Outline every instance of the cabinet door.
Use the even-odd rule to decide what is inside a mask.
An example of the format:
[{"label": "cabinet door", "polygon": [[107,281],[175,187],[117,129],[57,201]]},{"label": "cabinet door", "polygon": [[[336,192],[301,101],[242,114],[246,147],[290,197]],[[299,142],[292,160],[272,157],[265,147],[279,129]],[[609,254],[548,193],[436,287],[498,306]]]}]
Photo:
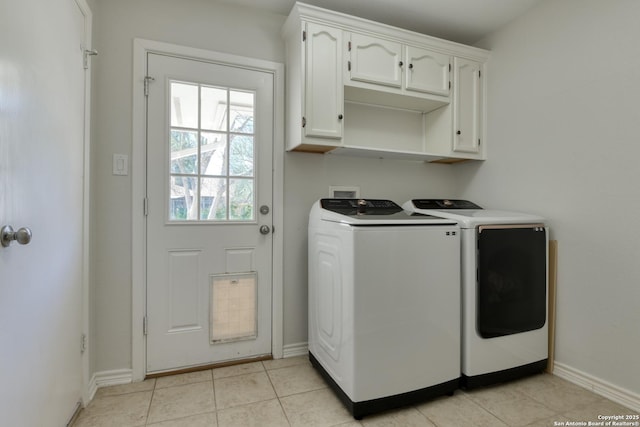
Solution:
[{"label": "cabinet door", "polygon": [[352,32],[350,44],[350,80],[378,84],[400,88],[402,83],[401,62],[402,47],[401,44],[358,34]]},{"label": "cabinet door", "polygon": [[344,101],[343,96],[342,65],[342,30],[307,22],[306,28],[305,85],[305,97],[304,134],[308,137],[315,137],[341,139],[343,132],[342,118]]},{"label": "cabinet door", "polygon": [[453,120],[453,151],[459,152],[476,153],[480,153],[480,144],[482,108],[481,95],[482,97],[481,72],[480,74],[482,64],[477,62],[459,58],[454,58],[453,105],[454,109]]},{"label": "cabinet door", "polygon": [[423,49],[410,46],[405,46],[405,54],[406,63],[404,67],[405,73],[406,89],[416,91],[448,96],[449,92],[450,56],[443,54]]}]

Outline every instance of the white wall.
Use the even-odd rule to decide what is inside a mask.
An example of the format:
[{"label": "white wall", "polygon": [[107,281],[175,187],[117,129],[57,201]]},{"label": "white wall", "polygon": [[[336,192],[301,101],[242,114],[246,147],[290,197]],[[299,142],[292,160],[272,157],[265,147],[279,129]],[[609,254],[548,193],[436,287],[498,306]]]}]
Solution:
[{"label": "white wall", "polygon": [[460,195],[487,206],[542,214],[549,219],[551,237],[559,241],[559,253],[556,358],[558,362],[638,394],[640,389],[640,229],[637,222],[640,209],[640,192],[638,188],[640,148],[640,57],[638,53],[640,2],[633,0],[546,0],[522,17],[483,41],[479,46],[491,50],[488,108],[489,160],[484,163],[471,163],[457,166]]},{"label": "white wall", "polygon": [[[92,279],[93,361],[92,368],[94,372],[131,368],[131,178],[111,176],[111,160],[114,153],[131,154],[132,112],[132,38],[137,37],[269,60],[284,63],[284,44],[279,35],[285,17],[217,3],[210,0],[110,0],[97,2],[94,47],[101,53],[95,62],[93,127],[92,176]],[[284,344],[288,345],[307,341],[307,292],[306,247],[307,215],[313,201],[328,195],[329,185],[359,185],[363,196],[394,198],[400,203],[412,196],[449,196],[454,190],[454,177],[451,166],[295,153],[287,153],[285,159]]]}]

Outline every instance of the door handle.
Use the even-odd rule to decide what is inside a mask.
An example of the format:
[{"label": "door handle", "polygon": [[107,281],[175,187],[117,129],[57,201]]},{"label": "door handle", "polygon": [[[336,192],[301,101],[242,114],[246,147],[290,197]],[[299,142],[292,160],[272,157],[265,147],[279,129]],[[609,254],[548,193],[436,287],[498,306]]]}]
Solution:
[{"label": "door handle", "polygon": [[270,233],[271,232],[271,228],[267,225],[262,225],[259,230],[261,234],[266,235]]},{"label": "door handle", "polygon": [[16,240],[19,244],[24,245],[30,243],[32,235],[31,230],[27,227],[23,227],[14,232],[13,228],[8,225],[4,225],[0,230],[0,240],[2,247],[8,247],[12,241]]}]

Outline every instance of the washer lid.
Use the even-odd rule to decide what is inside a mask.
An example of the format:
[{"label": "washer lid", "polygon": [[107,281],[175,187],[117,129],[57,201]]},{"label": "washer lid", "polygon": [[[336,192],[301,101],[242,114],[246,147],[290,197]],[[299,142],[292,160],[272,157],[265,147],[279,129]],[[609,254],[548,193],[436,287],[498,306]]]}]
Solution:
[{"label": "washer lid", "polygon": [[[457,221],[461,228],[474,228],[479,225],[488,224],[523,224],[534,223],[538,224],[544,222],[544,218],[535,215],[517,212],[496,210],[487,210],[479,207],[471,202],[462,200],[451,200],[458,207],[446,208],[436,208],[432,207],[426,208],[421,208],[417,206],[429,206],[434,199],[414,199],[404,203],[403,208],[414,212],[427,214]],[[477,206],[477,209],[461,207],[461,206]]]},{"label": "washer lid", "polygon": [[455,225],[455,221],[449,220],[423,213],[409,211],[405,210],[391,200],[377,199],[321,199],[317,204],[317,208],[321,210],[321,219],[325,221],[338,222],[353,225],[406,225],[417,224],[438,225],[442,224],[447,225]]}]

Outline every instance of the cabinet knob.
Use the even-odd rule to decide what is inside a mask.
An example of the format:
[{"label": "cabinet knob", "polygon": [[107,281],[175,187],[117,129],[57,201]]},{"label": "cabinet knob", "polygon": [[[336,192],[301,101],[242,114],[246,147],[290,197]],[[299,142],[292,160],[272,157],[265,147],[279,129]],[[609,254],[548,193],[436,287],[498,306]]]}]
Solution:
[{"label": "cabinet knob", "polygon": [[409,64],[409,69],[413,69],[413,64]]},{"label": "cabinet knob", "polygon": [[403,66],[403,62],[401,60],[399,63],[400,68],[401,67]]},{"label": "cabinet knob", "polygon": [[343,115],[341,114],[339,114],[338,117],[339,120],[342,120],[343,119]]},{"label": "cabinet knob", "polygon": [[461,131],[459,129],[456,133],[457,135],[461,135]]}]

